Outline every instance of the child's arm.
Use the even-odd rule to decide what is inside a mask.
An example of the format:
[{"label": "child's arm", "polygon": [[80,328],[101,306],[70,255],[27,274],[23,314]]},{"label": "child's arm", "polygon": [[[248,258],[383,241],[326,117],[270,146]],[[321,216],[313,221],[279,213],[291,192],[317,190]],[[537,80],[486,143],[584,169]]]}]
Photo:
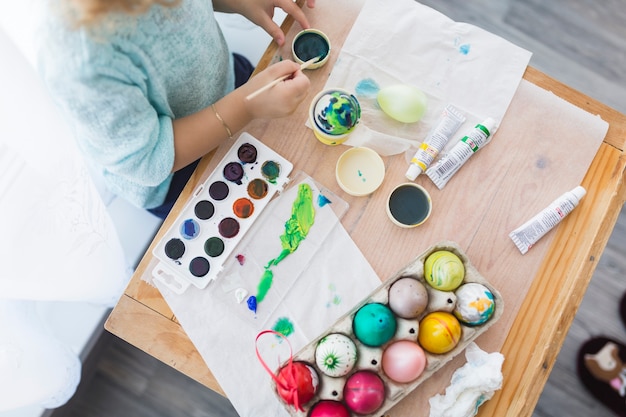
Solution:
[{"label": "child's arm", "polygon": [[[180,169],[206,154],[218,146],[229,134],[234,134],[254,119],[263,118],[277,118],[286,116],[294,112],[307,95],[310,84],[309,80],[302,72],[299,65],[292,61],[286,60],[272,65],[252,78],[248,82],[213,104],[221,121],[211,106],[193,114],[173,121],[174,139],[174,164],[172,171]],[[294,75],[250,100],[245,98],[263,86],[284,75]]]}]

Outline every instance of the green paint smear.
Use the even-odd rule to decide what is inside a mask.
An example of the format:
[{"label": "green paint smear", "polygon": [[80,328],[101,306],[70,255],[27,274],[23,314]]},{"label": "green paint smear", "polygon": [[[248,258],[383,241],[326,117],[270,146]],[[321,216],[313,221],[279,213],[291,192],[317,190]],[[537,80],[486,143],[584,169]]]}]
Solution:
[{"label": "green paint smear", "polygon": [[293,204],[291,217],[285,224],[285,233],[279,237],[283,248],[279,256],[269,261],[261,278],[257,288],[257,302],[261,302],[265,297],[272,285],[273,279],[273,272],[270,267],[277,265],[286,257],[297,249],[299,245],[306,237],[314,222],[315,214],[315,209],[313,203],[313,194],[310,185],[303,183],[299,185],[298,194]]},{"label": "green paint smear", "polygon": [[273,327],[272,330],[282,334],[286,337],[287,337],[294,333],[294,326],[292,322],[286,317],[282,317],[277,320],[277,321]]}]

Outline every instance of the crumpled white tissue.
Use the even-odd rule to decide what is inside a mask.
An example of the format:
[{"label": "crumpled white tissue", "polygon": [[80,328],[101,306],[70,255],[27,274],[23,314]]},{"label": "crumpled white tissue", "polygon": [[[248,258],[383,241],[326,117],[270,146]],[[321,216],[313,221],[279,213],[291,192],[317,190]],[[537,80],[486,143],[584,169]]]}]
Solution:
[{"label": "crumpled white tissue", "polygon": [[500,352],[488,353],[479,348],[473,341],[467,347],[465,353],[467,363],[453,374],[450,385],[446,389],[445,394],[439,394],[430,398],[430,417],[472,417],[476,415],[479,407],[493,396],[494,392],[502,387],[502,377],[501,369],[504,357]]}]

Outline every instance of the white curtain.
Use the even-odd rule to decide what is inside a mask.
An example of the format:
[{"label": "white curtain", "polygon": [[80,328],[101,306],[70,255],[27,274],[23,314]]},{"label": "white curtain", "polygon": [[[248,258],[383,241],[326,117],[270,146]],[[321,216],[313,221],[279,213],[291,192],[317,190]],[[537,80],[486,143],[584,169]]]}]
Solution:
[{"label": "white curtain", "polygon": [[[33,300],[80,301],[112,306],[121,295],[130,275],[117,234],[100,196],[90,177],[69,130],[42,86],[33,67],[32,32],[16,33],[16,29],[32,28],[31,7],[32,0],[21,2],[0,2],[0,412],[35,403],[47,408],[61,406],[72,396],[80,377],[80,362],[76,353],[48,332],[33,307]],[[11,10],[12,5],[20,10]]]}]

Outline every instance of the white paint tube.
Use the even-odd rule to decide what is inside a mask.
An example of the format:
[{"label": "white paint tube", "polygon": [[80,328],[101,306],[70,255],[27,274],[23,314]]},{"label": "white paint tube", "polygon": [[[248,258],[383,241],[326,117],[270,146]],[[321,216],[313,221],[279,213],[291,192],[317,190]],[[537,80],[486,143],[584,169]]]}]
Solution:
[{"label": "white paint tube", "polygon": [[452,177],[474,153],[483,148],[490,140],[496,128],[496,122],[493,118],[488,118],[483,122],[478,124],[460,140],[447,154],[442,156],[436,163],[426,170],[427,175],[439,189],[442,189]]},{"label": "white paint tube", "polygon": [[509,236],[513,241],[522,254],[527,253],[530,248],[542,237],[559,223],[578,205],[580,201],[586,194],[586,190],[582,186],[578,186],[571,191],[565,193],[554,201],[546,208],[518,228],[512,231]]},{"label": "white paint tube", "polygon": [[465,120],[464,116],[457,108],[450,104],[444,108],[438,122],[424,140],[410,162],[409,167],[405,175],[407,179],[413,181],[423,172],[427,169],[451,138]]}]

